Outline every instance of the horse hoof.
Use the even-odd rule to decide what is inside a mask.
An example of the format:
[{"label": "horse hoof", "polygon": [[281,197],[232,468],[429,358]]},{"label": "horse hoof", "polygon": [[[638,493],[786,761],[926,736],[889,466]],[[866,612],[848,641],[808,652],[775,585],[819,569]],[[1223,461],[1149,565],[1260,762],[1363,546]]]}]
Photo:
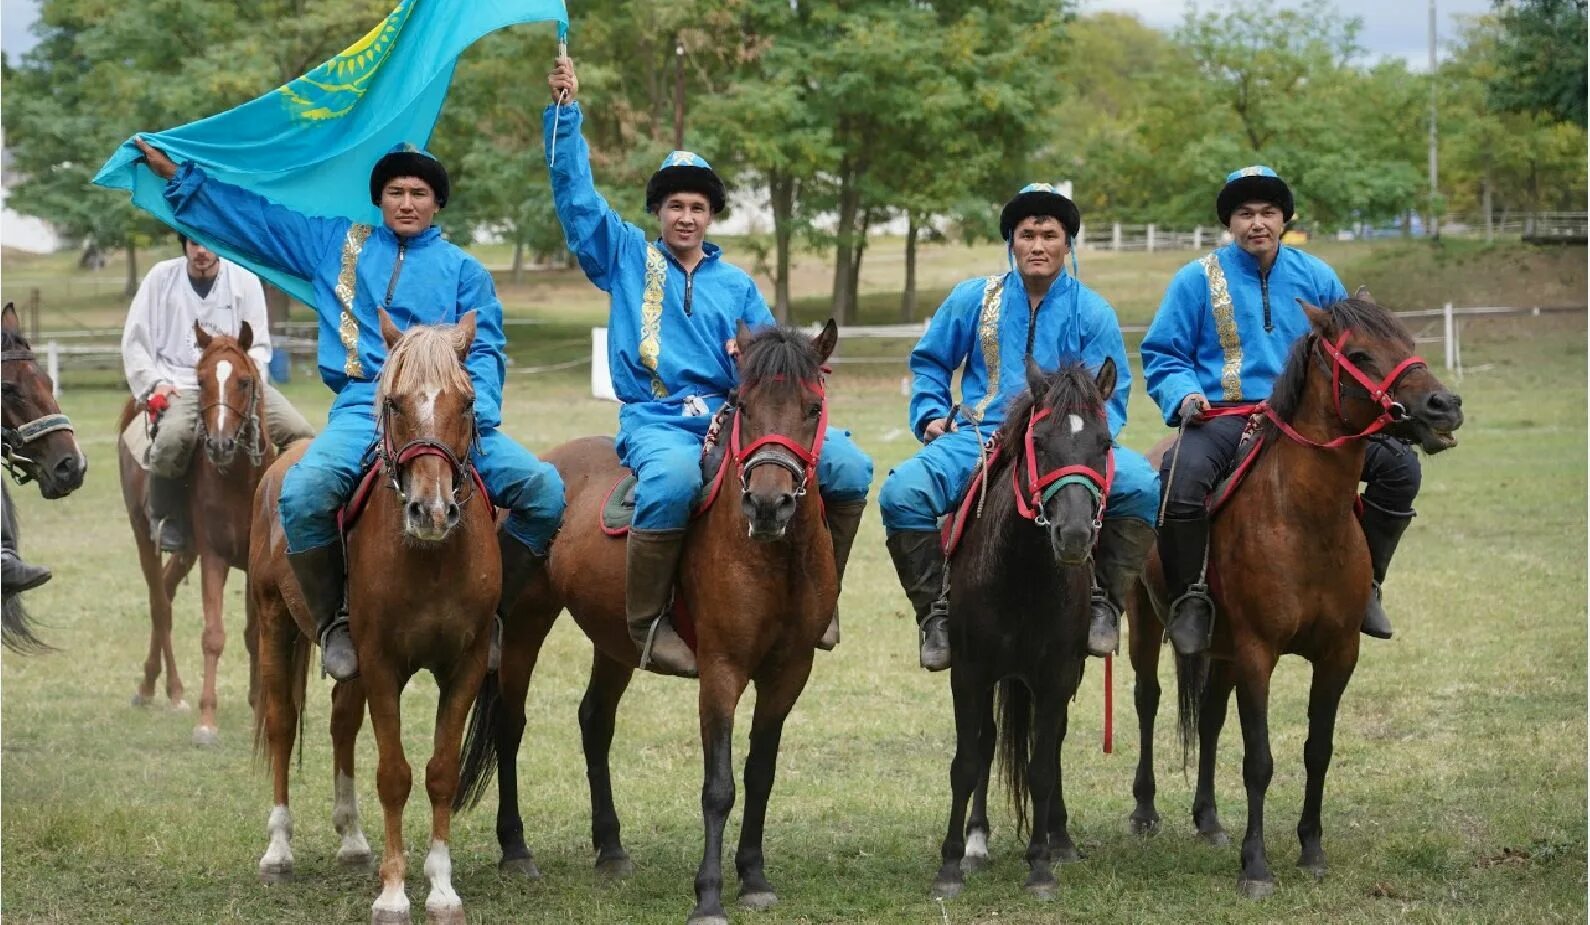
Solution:
[{"label": "horse hoof", "polygon": [[692,914],[687,920],[687,925],[728,925],[728,920],[726,916],[721,914],[701,915],[696,915]]},{"label": "horse hoof", "polygon": [[1272,895],[1275,891],[1275,884],[1273,880],[1258,880],[1238,879],[1238,892],[1245,898],[1251,900],[1262,900]]},{"label": "horse hoof", "polygon": [[776,894],[770,891],[761,891],[743,894],[739,897],[738,904],[743,908],[754,911],[764,911],[772,908],[779,902]]},{"label": "horse hoof", "polygon": [[1074,864],[1085,860],[1086,855],[1074,846],[1051,846],[1051,857],[1053,862],[1063,864]]},{"label": "horse hoof", "polygon": [[1316,882],[1321,881],[1325,878],[1327,870],[1326,864],[1323,861],[1315,863],[1307,863],[1300,861],[1298,865],[1301,870],[1309,874]]},{"label": "horse hoof", "polygon": [[1160,818],[1157,813],[1149,816],[1140,816],[1134,815],[1129,819],[1130,833],[1138,836],[1150,836],[1158,834],[1161,824]]},{"label": "horse hoof", "polygon": [[186,699],[179,699],[171,703],[170,708],[173,712],[182,713],[189,712],[191,708]]},{"label": "horse hoof", "polygon": [[598,859],[595,865],[596,874],[602,879],[612,881],[626,879],[633,876],[635,872],[635,866],[628,855],[608,858]]},{"label": "horse hoof", "polygon": [[1229,846],[1230,842],[1229,836],[1224,829],[1216,829],[1211,831],[1201,831],[1197,833],[1197,837],[1204,842],[1212,847],[1223,848]]},{"label": "horse hoof", "polygon": [[347,851],[339,850],[335,859],[338,866],[346,870],[359,871],[366,871],[370,869],[373,863],[373,854],[367,850],[363,851]]},{"label": "horse hoof", "polygon": [[986,855],[972,855],[968,854],[963,856],[961,863],[961,868],[963,872],[970,873],[978,872],[988,866],[989,860]]},{"label": "horse hoof", "polygon": [[1025,890],[1033,899],[1045,902],[1052,901],[1055,897],[1057,884],[1053,881],[1025,885]]},{"label": "horse hoof", "polygon": [[136,692],[130,699],[130,705],[134,707],[144,707],[149,705],[153,697],[147,697],[140,692]]},{"label": "horse hoof", "polygon": [[426,925],[466,925],[466,917],[461,903],[453,906],[433,908],[427,905],[425,919]]},{"label": "horse hoof", "polygon": [[269,885],[288,883],[293,879],[293,865],[289,862],[277,864],[262,864],[259,868],[259,878],[262,884]]},{"label": "horse hoof", "polygon": [[411,925],[411,919],[407,908],[401,910],[383,909],[372,909],[371,918],[371,925]]},{"label": "horse hoof", "polygon": [[931,898],[938,900],[947,900],[956,898],[960,895],[964,887],[964,882],[944,881],[934,882],[931,892]]},{"label": "horse hoof", "polygon": [[541,879],[542,874],[532,857],[524,857],[522,858],[504,859],[499,862],[498,869],[500,874],[534,881]]},{"label": "horse hoof", "polygon": [[195,746],[208,747],[213,747],[219,744],[219,733],[217,728],[212,726],[197,726],[192,733],[192,742]]}]

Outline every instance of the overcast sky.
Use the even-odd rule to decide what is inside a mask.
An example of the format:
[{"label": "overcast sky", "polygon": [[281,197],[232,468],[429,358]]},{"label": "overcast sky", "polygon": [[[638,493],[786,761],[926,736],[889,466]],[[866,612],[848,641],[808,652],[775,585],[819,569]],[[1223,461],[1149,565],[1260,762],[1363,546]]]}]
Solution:
[{"label": "overcast sky", "polygon": [[[1410,61],[1410,66],[1423,70],[1427,62],[1428,0],[1335,0],[1335,7],[1346,15],[1361,17],[1364,25],[1360,40],[1372,57],[1398,56]],[[1148,25],[1169,29],[1179,23],[1189,5],[1188,0],[1081,0],[1082,12],[1113,10],[1134,13]],[[29,29],[36,16],[37,0],[0,0],[0,45],[12,59],[35,44]],[[1491,0],[1438,0],[1438,42],[1443,46],[1456,35],[1453,16],[1483,13],[1492,7]],[[1200,0],[1200,9],[1211,9],[1220,6],[1211,0]],[[1282,0],[1282,5],[1295,5],[1289,0]]]}]

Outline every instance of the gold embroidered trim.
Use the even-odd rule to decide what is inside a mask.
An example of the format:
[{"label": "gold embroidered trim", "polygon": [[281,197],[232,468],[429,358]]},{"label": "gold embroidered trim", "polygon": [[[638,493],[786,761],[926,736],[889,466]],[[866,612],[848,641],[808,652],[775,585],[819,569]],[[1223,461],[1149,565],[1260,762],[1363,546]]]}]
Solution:
[{"label": "gold embroidered trim", "polygon": [[664,291],[667,273],[666,259],[656,245],[648,243],[646,254],[646,279],[641,310],[641,325],[639,355],[641,364],[651,372],[651,393],[655,399],[665,399],[669,392],[658,376],[660,356],[661,326]]},{"label": "gold embroidered trim", "polygon": [[340,340],[345,350],[344,373],[352,378],[364,378],[364,370],[359,356],[358,343],[359,327],[353,313],[353,307],[357,283],[356,272],[358,259],[373,227],[369,225],[355,223],[348,228],[343,247],[339,275],[335,290],[342,307],[338,327]]},{"label": "gold embroidered trim", "polygon": [[1242,347],[1235,320],[1233,303],[1226,278],[1218,258],[1218,252],[1212,252],[1201,259],[1208,283],[1209,298],[1219,340],[1224,356],[1221,378],[1224,401],[1238,401],[1243,397],[1241,386]]},{"label": "gold embroidered trim", "polygon": [[987,277],[979,319],[979,338],[987,375],[986,392],[970,416],[974,422],[980,423],[988,407],[999,392],[1000,354],[999,331],[1004,275]]}]

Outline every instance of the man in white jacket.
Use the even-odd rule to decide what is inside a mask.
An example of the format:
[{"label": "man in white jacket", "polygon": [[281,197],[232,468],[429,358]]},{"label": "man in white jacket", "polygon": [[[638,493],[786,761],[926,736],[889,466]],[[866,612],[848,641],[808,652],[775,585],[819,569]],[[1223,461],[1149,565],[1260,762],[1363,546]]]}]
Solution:
[{"label": "man in white jacket", "polygon": [[280,392],[269,385],[266,371],[271,355],[268,319],[261,282],[252,272],[219,257],[198,242],[179,236],[185,256],[157,263],[144,278],[128,312],[122,343],[125,376],[135,398],[145,401],[161,395],[166,403],[149,454],[149,510],[152,533],[162,551],[176,552],[187,546],[186,474],[197,435],[199,416],[196,367],[201,353],[194,331],[195,322],[213,333],[236,337],[245,321],[252,328],[253,342],[248,352],[257,367],[258,381],[264,385],[264,411],[271,440],[279,447],[314,434],[312,428]]}]

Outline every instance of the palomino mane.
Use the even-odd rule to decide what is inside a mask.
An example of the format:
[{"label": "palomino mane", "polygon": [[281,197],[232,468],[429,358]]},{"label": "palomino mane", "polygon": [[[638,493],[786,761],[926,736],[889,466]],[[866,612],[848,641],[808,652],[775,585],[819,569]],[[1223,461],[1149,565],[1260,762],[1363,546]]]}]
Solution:
[{"label": "palomino mane", "polygon": [[[1334,340],[1344,331],[1361,332],[1375,339],[1395,342],[1411,352],[1415,343],[1400,321],[1387,309],[1371,301],[1347,298],[1325,307],[1331,318],[1323,335]],[[1295,342],[1282,372],[1275,382],[1269,404],[1281,419],[1290,423],[1299,409],[1304,395],[1308,370],[1318,334],[1313,332]],[[1274,425],[1266,421],[1267,426],[1273,429]]]},{"label": "palomino mane", "polygon": [[810,337],[798,329],[786,327],[773,327],[758,331],[744,348],[740,363],[742,382],[748,384],[770,379],[798,383],[803,381],[815,382],[821,375],[820,362],[812,347]]},{"label": "palomino mane", "polygon": [[465,368],[458,358],[454,329],[451,325],[415,325],[408,328],[391,350],[379,376],[377,398],[378,402],[394,394],[405,394],[432,389],[452,390],[473,397],[473,388]]}]

